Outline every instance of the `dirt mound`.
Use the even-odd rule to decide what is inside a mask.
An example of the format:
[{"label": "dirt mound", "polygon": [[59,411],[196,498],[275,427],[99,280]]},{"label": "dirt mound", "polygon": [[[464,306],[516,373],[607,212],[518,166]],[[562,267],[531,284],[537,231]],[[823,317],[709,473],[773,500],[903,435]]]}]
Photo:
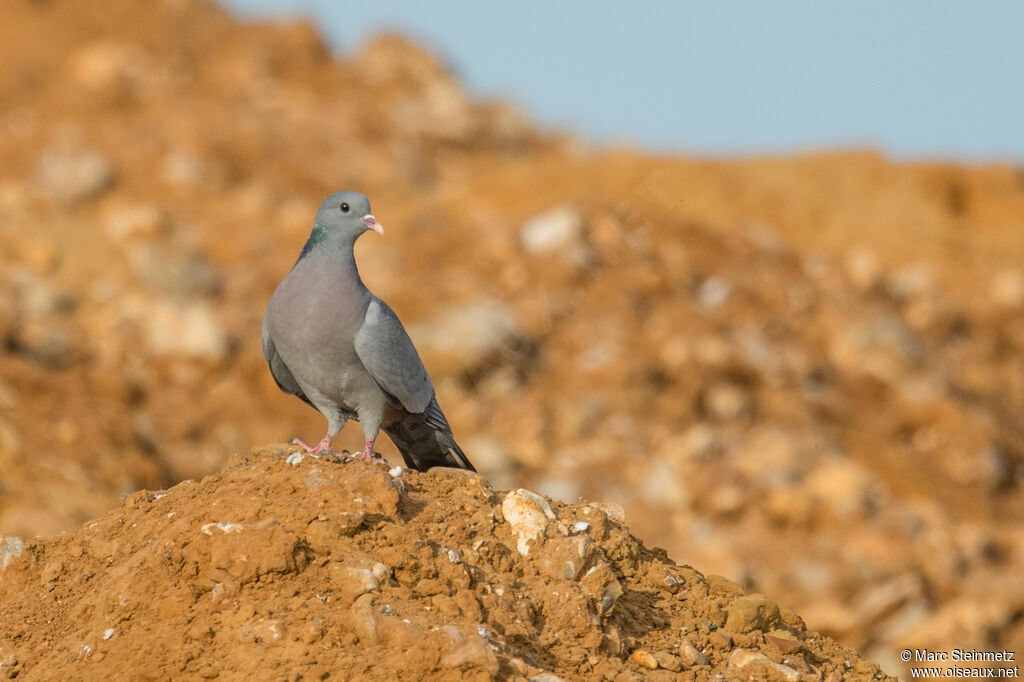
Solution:
[{"label": "dirt mound", "polygon": [[[1024,287],[1024,174],[1015,167],[892,162],[871,150],[812,154],[790,158],[721,160],[655,157],[624,149],[596,150],[532,126],[511,105],[474,100],[439,59],[399,36],[380,36],[335,58],[308,23],[240,22],[214,4],[192,0],[148,3],[4,0],[0,42],[0,535],[28,537],[73,529],[115,506],[121,494],[209,475],[250,444],[321,436],[321,415],[276,389],[257,340],[265,303],[301,248],[321,197],[342,186],[367,192],[388,233],[357,246],[362,278],[403,318],[424,358],[459,442],[484,475],[500,488],[525,487],[570,503],[581,497],[622,504],[637,536],[688,562],[775,598],[820,630],[897,673],[900,648],[1024,649]],[[338,447],[362,447],[358,427],[343,430]]]},{"label": "dirt mound", "polygon": [[0,674],[21,679],[97,679],[111,675],[134,679],[166,679],[179,676],[232,679],[480,679],[526,677],[534,679],[712,679],[723,673],[731,678],[861,680],[880,676],[877,666],[804,627],[803,620],[760,595],[745,595],[736,583],[675,564],[660,550],[647,548],[627,531],[617,508],[592,503],[560,504],[526,491],[498,492],[476,474],[441,469],[420,473],[366,463],[340,464],[292,456],[283,448],[265,448],[216,475],[157,492],[140,491],[126,498],[118,509],[74,532],[46,540],[5,539],[0,577]]}]

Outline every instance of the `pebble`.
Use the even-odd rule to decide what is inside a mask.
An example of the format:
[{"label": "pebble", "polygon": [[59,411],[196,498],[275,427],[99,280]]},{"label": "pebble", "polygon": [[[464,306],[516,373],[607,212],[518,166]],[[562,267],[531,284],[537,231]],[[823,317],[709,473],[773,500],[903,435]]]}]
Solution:
[{"label": "pebble", "polygon": [[758,674],[758,679],[777,680],[784,682],[800,682],[801,674],[796,670],[787,666],[773,662],[766,656],[760,652],[744,649],[737,649],[730,656],[727,663],[728,668],[743,672],[752,678]]},{"label": "pebble", "polygon": [[499,664],[495,653],[490,646],[486,638],[477,633],[464,634],[458,627],[448,625],[440,628],[448,640],[446,649],[441,658],[441,666],[447,668],[460,668],[464,666],[471,666],[485,671],[491,675],[497,675],[499,668]]},{"label": "pebble", "polygon": [[579,581],[580,586],[586,596],[591,599],[599,616],[603,616],[609,612],[623,592],[623,588],[610,567],[604,559],[598,558],[592,567],[586,571]]},{"label": "pebble", "polygon": [[778,627],[781,622],[780,612],[777,604],[763,596],[757,594],[736,598],[728,607],[725,627],[731,631],[739,633],[749,632],[753,630],[769,631]]},{"label": "pebble", "polygon": [[558,252],[569,253],[580,245],[583,228],[583,218],[578,208],[570,205],[562,205],[553,208],[528,220],[523,226],[520,232],[521,242],[528,253],[539,255],[545,255]]},{"label": "pebble", "polygon": [[521,555],[526,556],[530,554],[531,544],[544,536],[548,523],[556,518],[555,514],[546,500],[542,497],[533,492],[521,488],[510,492],[506,495],[502,503],[502,515],[511,528],[517,539],[516,548]]},{"label": "pebble", "polygon": [[3,538],[3,542],[0,546],[0,570],[4,570],[13,560],[21,555],[24,550],[24,543],[19,537],[10,536]]},{"label": "pebble", "polygon": [[697,291],[697,300],[704,308],[715,308],[726,302],[729,298],[732,292],[732,286],[728,281],[715,277],[710,277],[702,282]]},{"label": "pebble", "polygon": [[100,151],[67,147],[54,147],[43,153],[38,166],[37,177],[42,190],[55,200],[70,203],[78,203],[98,196],[114,184],[116,173],[113,163]]},{"label": "pebble", "polygon": [[654,670],[658,668],[659,664],[654,655],[643,649],[636,649],[629,655],[629,660],[644,668]]},{"label": "pebble", "polygon": [[681,667],[679,659],[667,652],[663,651],[654,652],[654,658],[660,668],[675,672],[679,671]]},{"label": "pebble", "polygon": [[678,654],[683,663],[689,666],[705,666],[709,664],[707,657],[686,637],[683,637],[680,642]]}]

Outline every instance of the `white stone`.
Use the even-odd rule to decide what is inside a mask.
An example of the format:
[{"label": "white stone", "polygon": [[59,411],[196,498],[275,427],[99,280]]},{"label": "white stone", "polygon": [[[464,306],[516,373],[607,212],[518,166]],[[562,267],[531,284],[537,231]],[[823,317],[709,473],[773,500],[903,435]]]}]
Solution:
[{"label": "white stone", "polygon": [[567,250],[574,251],[580,242],[583,226],[583,217],[576,207],[569,205],[560,205],[530,219],[523,225],[520,235],[523,246],[530,253],[543,255]]},{"label": "white stone", "polygon": [[56,200],[70,202],[78,202],[94,197],[108,188],[115,180],[115,169],[111,161],[100,152],[69,147],[57,147],[45,152],[40,161],[38,171],[38,178],[43,190]]},{"label": "white stone", "polygon": [[697,291],[697,298],[700,304],[707,308],[715,308],[726,302],[732,293],[732,286],[728,281],[715,277],[710,277],[702,282]]},{"label": "white stone", "polygon": [[508,522],[517,538],[517,549],[521,555],[526,556],[530,554],[530,542],[543,537],[548,523],[556,518],[555,514],[546,500],[535,493],[524,489],[518,489],[508,493],[505,497],[502,504],[502,512],[504,519]]},{"label": "white stone", "polygon": [[21,554],[24,550],[24,543],[20,538],[12,536],[4,538],[3,543],[0,547],[0,570],[6,569],[10,562]]}]

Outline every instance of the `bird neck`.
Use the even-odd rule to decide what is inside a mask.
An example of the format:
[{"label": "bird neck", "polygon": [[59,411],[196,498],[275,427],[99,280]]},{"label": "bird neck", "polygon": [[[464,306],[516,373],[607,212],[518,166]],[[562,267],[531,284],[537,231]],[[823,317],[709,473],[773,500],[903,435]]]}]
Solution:
[{"label": "bird neck", "polygon": [[351,273],[360,286],[362,283],[354,257],[354,244],[357,236],[340,233],[334,230],[330,230],[316,222],[297,260],[295,265],[309,258],[328,261],[333,269]]},{"label": "bird neck", "polygon": [[315,223],[309,236],[297,260],[301,260],[324,242],[327,238],[328,233],[326,228],[319,223]]}]

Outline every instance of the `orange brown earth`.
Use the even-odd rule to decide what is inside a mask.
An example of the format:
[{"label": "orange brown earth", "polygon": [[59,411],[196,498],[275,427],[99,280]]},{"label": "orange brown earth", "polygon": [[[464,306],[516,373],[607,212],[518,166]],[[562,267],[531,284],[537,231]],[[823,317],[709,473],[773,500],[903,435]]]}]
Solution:
[{"label": "orange brown earth", "polygon": [[[388,231],[359,240],[362,279],[397,311],[417,342],[461,446],[496,489],[525,487],[573,504],[579,499],[622,505],[636,537],[707,574],[720,574],[802,616],[810,631],[820,631],[899,674],[901,648],[1024,650],[1024,267],[1024,171],[1009,165],[896,164],[872,152],[825,153],[778,159],[720,160],[656,157],[625,149],[593,150],[569,136],[540,131],[508,104],[473,101],[436,57],[389,35],[336,59],[308,23],[243,23],[204,1],[88,3],[0,0],[0,437],[0,534],[22,540],[74,530],[116,506],[120,495],[208,475],[254,443],[320,437],[323,418],[275,388],[257,341],[266,301],[297,255],[321,197],[340,187],[363,190]],[[358,428],[343,431],[339,447],[360,445]],[[394,450],[381,438],[382,453],[397,464]]]},{"label": "orange brown earth", "polygon": [[823,636],[808,631],[800,617],[720,576],[706,576],[642,545],[621,523],[621,508],[593,503],[557,504],[524,490],[496,493],[481,476],[440,468],[424,474],[373,464],[287,458],[286,448],[267,448],[200,482],[186,481],[166,491],[133,493],[115,510],[75,532],[46,540],[8,541],[3,548],[3,580],[0,584],[1,673],[20,679],[364,679],[701,680],[722,679],[808,680],[883,679],[878,667]]}]

